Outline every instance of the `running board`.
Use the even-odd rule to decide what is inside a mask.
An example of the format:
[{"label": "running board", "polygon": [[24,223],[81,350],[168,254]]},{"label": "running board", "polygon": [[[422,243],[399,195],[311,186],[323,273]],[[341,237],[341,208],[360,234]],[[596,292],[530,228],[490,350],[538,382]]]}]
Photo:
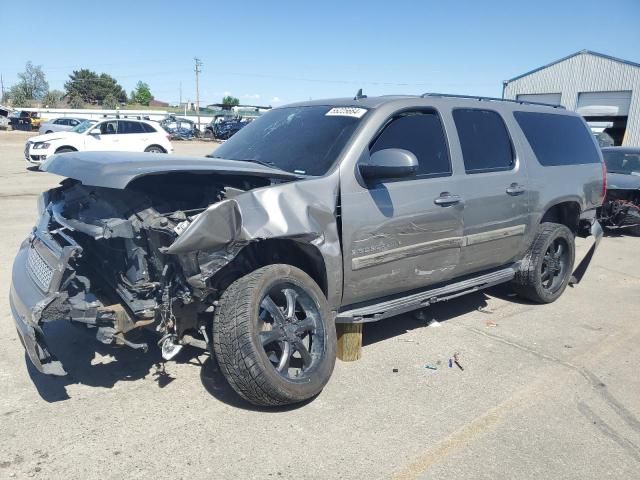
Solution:
[{"label": "running board", "polygon": [[444,301],[512,280],[516,272],[516,266],[510,267],[457,282],[441,287],[416,293],[411,295],[363,307],[342,311],[337,314],[336,323],[360,323],[377,321],[386,318],[424,307],[437,302]]}]

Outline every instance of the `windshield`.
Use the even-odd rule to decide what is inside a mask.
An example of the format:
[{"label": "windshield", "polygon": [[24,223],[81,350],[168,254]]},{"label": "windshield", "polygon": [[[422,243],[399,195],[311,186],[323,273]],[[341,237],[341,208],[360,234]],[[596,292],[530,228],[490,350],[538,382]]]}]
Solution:
[{"label": "windshield", "polygon": [[630,152],[610,150],[604,150],[603,153],[604,159],[607,167],[607,171],[613,173],[636,174],[640,174],[640,151],[636,152]]},{"label": "windshield", "polygon": [[86,120],[75,126],[72,130],[71,128],[71,132],[79,133],[83,133],[91,127],[95,122],[91,122],[91,121]]},{"label": "windshield", "polygon": [[304,107],[286,107],[273,110],[251,122],[213,152],[210,156],[223,159],[253,161],[298,174],[315,176],[324,175],[333,164],[355,130],[366,110],[361,108],[321,106],[308,106]]}]

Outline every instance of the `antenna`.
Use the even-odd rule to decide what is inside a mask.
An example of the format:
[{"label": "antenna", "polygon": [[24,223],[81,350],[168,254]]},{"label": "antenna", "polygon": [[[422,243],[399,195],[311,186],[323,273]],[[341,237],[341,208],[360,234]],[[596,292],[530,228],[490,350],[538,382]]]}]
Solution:
[{"label": "antenna", "polygon": [[367,96],[363,94],[363,90],[361,87],[356,94],[354,98],[354,100],[359,100],[365,98],[367,98]]}]

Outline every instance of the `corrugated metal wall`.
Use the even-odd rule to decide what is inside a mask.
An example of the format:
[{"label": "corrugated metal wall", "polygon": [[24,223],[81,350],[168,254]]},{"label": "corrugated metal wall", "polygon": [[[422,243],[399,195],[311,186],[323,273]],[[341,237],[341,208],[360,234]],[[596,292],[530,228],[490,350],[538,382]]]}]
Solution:
[{"label": "corrugated metal wall", "polygon": [[631,102],[624,145],[635,146],[640,146],[640,67],[630,65],[607,58],[585,52],[510,82],[505,86],[504,99],[515,99],[518,94],[553,93],[561,93],[561,104],[572,111],[577,108],[578,94],[582,92],[621,91],[632,91]]}]

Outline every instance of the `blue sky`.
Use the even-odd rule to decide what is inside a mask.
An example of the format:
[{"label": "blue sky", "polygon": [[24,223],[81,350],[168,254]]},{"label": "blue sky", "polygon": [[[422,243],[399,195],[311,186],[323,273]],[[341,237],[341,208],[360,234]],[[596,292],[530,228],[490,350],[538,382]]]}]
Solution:
[{"label": "blue sky", "polygon": [[0,68],[6,87],[12,84],[28,59],[43,66],[51,87],[61,89],[71,70],[83,67],[112,74],[129,92],[139,79],[148,82],[156,99],[177,103],[182,82],[183,99],[195,99],[194,55],[202,59],[201,104],[219,102],[226,92],[238,97],[246,104],[274,105],[312,98],[352,96],[361,86],[368,95],[404,93],[442,92],[500,96],[502,81],[584,48],[640,63],[640,0],[576,1],[572,0],[484,1],[479,0],[439,1],[270,1],[231,0],[222,2],[192,0],[170,1],[49,1],[2,1],[0,22],[3,26]]}]

